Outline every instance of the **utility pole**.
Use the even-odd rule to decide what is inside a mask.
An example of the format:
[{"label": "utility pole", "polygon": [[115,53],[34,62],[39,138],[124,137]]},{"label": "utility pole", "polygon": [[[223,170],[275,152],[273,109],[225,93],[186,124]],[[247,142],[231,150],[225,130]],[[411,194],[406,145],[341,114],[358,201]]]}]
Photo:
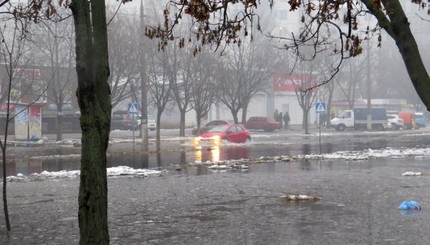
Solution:
[{"label": "utility pole", "polygon": [[143,152],[148,153],[148,146],[149,142],[148,137],[148,121],[147,98],[147,94],[148,90],[147,86],[146,71],[145,57],[144,48],[144,15],[143,0],[141,0],[140,13],[140,22],[139,45],[139,56],[141,68],[140,67],[141,90],[142,97],[141,106],[141,110],[142,116],[141,120],[142,140],[141,148]]},{"label": "utility pole", "polygon": [[58,30],[58,22],[54,22],[55,26],[55,31],[54,33],[50,32],[53,34],[54,38],[54,53],[53,57],[55,65],[54,82],[55,100],[57,108],[57,132],[56,140],[58,141],[62,139],[62,135],[63,109],[63,105],[64,101],[62,87],[60,84],[59,63],[59,51]]},{"label": "utility pole", "polygon": [[367,41],[367,130],[369,130],[369,132],[372,128],[372,123],[371,104],[371,90],[370,71],[371,71],[370,66],[370,38],[368,38]]}]

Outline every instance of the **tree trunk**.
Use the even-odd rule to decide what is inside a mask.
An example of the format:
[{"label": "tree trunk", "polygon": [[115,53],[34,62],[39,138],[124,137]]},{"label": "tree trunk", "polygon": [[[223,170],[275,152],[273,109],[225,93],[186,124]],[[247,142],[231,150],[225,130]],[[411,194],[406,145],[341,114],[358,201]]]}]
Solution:
[{"label": "tree trunk", "polygon": [[305,113],[303,109],[302,122],[302,129],[305,129],[306,119]]},{"label": "tree trunk", "polygon": [[156,146],[157,152],[160,151],[161,144],[160,140],[161,140],[160,130],[161,120],[161,113],[159,109],[157,112],[157,118],[156,125],[157,123],[156,132]]},{"label": "tree trunk", "polygon": [[[5,139],[2,145],[1,146],[3,166],[2,165],[3,180],[2,184],[3,196],[2,195],[3,201],[3,208],[5,217],[6,229],[8,231],[12,230],[11,229],[10,221],[9,216],[8,206],[7,197],[7,183],[6,160],[6,156],[7,138],[6,140],[7,134],[5,134]],[[7,122],[6,125],[8,124]]]},{"label": "tree trunk", "polygon": [[8,207],[7,194],[7,171],[6,164],[7,160],[6,155],[7,145],[8,133],[10,118],[10,97],[11,85],[10,80],[8,84],[7,107],[7,111],[5,123],[4,134],[4,140],[2,143],[0,139],[0,146],[2,154],[2,159],[3,165],[2,163],[3,183],[3,208],[5,217],[6,229],[7,231],[11,231],[11,227],[10,222]]},{"label": "tree trunk", "polygon": [[63,113],[61,109],[62,108],[58,109],[57,118],[57,133],[56,140],[58,141],[62,139],[62,123],[63,119],[62,114]]},{"label": "tree trunk", "polygon": [[196,111],[196,118],[197,124],[196,126],[199,132],[201,125],[201,113],[200,111]]},{"label": "tree trunk", "polygon": [[249,102],[249,100],[242,108],[242,120],[241,120],[242,122],[240,123],[245,124],[247,120],[247,110]]},{"label": "tree trunk", "polygon": [[308,113],[309,115],[309,110],[304,110],[303,113],[304,113],[303,116],[303,122],[304,126],[305,134],[309,134],[309,122],[308,118],[309,120]]},{"label": "tree trunk", "polygon": [[185,115],[186,113],[185,108],[184,110],[180,110],[180,132],[179,136],[184,137],[185,135]]},{"label": "tree trunk", "polygon": [[232,109],[231,111],[235,125],[236,124],[238,123],[238,110],[234,110]]},{"label": "tree trunk", "polygon": [[80,121],[82,132],[81,168],[79,192],[79,214],[80,244],[109,244],[109,237],[107,219],[107,179],[106,168],[107,158],[106,154],[109,140],[111,113],[111,104],[110,91],[108,83],[109,71],[105,4],[104,0],[96,0],[89,2],[85,0],[72,0],[71,7],[74,19],[76,38],[76,65],[78,82],[77,95],[81,114]]}]

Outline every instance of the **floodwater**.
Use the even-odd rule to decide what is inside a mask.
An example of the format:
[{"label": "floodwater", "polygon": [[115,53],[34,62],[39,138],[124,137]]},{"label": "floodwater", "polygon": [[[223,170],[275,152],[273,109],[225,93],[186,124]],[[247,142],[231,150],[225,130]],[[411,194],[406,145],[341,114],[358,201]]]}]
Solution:
[{"label": "floodwater", "polygon": [[[425,159],[371,159],[363,161],[334,160],[252,164],[246,172],[217,172],[207,171],[204,175],[196,174],[193,169],[202,167],[191,167],[185,171],[173,172],[157,177],[123,177],[109,178],[109,224],[111,244],[312,244],[430,244],[428,229],[430,197],[430,175],[415,177],[400,176],[402,172],[409,170],[429,171],[430,167]],[[0,221],[0,244],[79,244],[79,231],[77,213],[78,179],[35,181],[30,183],[12,182],[8,184],[10,215],[13,231],[6,237],[4,223]],[[401,202],[412,198],[421,204],[422,210],[406,214],[399,211],[398,207]],[[320,201],[288,201],[280,196],[287,193],[294,194],[305,194],[320,197]],[[0,212],[0,220],[5,219]]]},{"label": "floodwater", "polygon": [[[311,154],[348,150],[357,150],[371,148],[428,146],[428,136],[399,137],[395,135],[345,137],[343,134],[318,143],[318,138],[289,136],[288,139],[257,137],[249,144],[228,144],[215,147],[196,147],[188,142],[169,142],[170,146],[159,153],[154,152],[144,157],[137,149],[134,155],[128,151],[134,147],[129,143],[119,143],[109,148],[109,166],[127,165],[136,168],[166,168],[179,165],[180,170],[163,172],[160,176],[140,177],[121,176],[108,178],[109,200],[108,220],[111,244],[292,244],[430,244],[430,235],[427,230],[430,217],[430,180],[428,158],[406,158],[402,159],[380,158],[353,161],[339,160],[306,160],[295,162],[274,162],[251,164],[247,170],[223,171],[214,171],[202,165],[182,167],[184,163],[199,161],[250,158],[263,156]],[[12,231],[7,236],[4,222],[0,222],[0,244],[79,244],[78,207],[78,194],[79,178],[70,178],[26,182],[8,182],[8,201]],[[10,149],[11,162],[8,162],[8,174],[40,172],[44,170],[53,171],[79,169],[79,147],[58,147],[44,146],[39,148],[33,147],[18,147]],[[401,212],[398,207],[404,200],[416,200],[424,209],[407,213]],[[288,201],[280,196],[287,194],[304,194],[319,197],[320,201]],[[408,177],[400,175],[406,171],[422,171],[424,176]],[[4,214],[0,211],[0,220],[4,220]]]},{"label": "floodwater", "polygon": [[[396,134],[368,135],[359,133],[354,135],[342,134],[335,135],[329,138],[322,138],[306,135],[291,135],[285,134],[263,135],[256,132],[252,142],[244,144],[224,144],[217,146],[208,146],[196,147],[192,142],[192,138],[186,138],[174,141],[163,140],[161,152],[152,151],[148,154],[142,154],[139,150],[140,145],[135,142],[120,142],[109,146],[108,153],[108,167],[127,166],[137,169],[145,168],[150,169],[179,168],[183,165],[189,163],[211,161],[213,162],[232,159],[253,159],[264,156],[292,156],[306,154],[330,153],[338,151],[361,150],[370,148],[375,149],[390,147],[418,147],[430,145],[430,136],[410,131],[414,134],[400,136]],[[61,146],[51,144],[32,147],[17,146],[8,148],[8,154],[7,175],[15,175],[19,173],[27,175],[44,171],[80,170],[80,147],[75,147],[71,145]]]}]

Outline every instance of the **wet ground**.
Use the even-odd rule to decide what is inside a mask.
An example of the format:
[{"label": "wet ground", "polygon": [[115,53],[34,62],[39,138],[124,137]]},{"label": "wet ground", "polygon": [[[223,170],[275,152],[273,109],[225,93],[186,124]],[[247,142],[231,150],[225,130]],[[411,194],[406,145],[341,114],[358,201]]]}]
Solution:
[{"label": "wet ground", "polygon": [[[180,139],[167,135],[162,139],[163,151],[159,153],[152,152],[147,161],[143,161],[137,146],[134,155],[130,153],[133,143],[125,142],[109,145],[109,162],[111,166],[126,165],[138,168],[167,168],[172,165],[181,165],[180,169],[164,172],[161,176],[109,178],[109,223],[111,244],[430,244],[430,236],[427,231],[429,222],[430,190],[429,159],[419,158],[391,159],[387,158],[358,161],[333,160],[251,164],[249,169],[224,172],[211,170],[203,166],[186,166],[182,163],[217,159],[242,158],[252,158],[260,156],[291,155],[391,147],[428,147],[429,134],[427,130],[371,133],[363,132],[322,132],[321,145],[319,134],[305,135],[292,131],[275,133],[253,132],[253,142],[249,144],[221,146],[217,151],[204,148],[199,152],[191,143],[191,138]],[[78,179],[50,180],[8,183],[9,207],[12,231],[8,236],[5,232],[3,211],[0,215],[0,244],[78,244],[79,234],[77,211]],[[19,147],[11,149],[11,153],[16,155],[13,167],[8,168],[9,172],[27,174],[44,170],[54,171],[79,169],[79,147],[68,146],[56,147],[46,145],[41,148]],[[314,195],[322,199],[316,202],[291,202],[280,197],[285,193]],[[410,199],[418,201],[424,209],[411,213],[401,213],[398,208],[401,202]],[[424,176],[406,177],[400,175],[406,171],[422,171]],[[121,137],[127,140],[129,132],[121,132]],[[55,155],[74,154],[64,157]]]},{"label": "wet ground", "polygon": [[[190,167],[182,171],[166,173],[157,177],[125,177],[109,178],[109,224],[111,244],[430,244],[428,229],[430,217],[430,175],[411,177],[400,176],[405,171],[419,171],[430,173],[428,159],[372,159],[364,161],[313,161],[254,164],[246,171],[224,172],[213,172],[201,167]],[[67,180],[51,180],[27,182],[11,182],[8,186],[10,214],[12,231],[8,238],[5,233],[4,216],[0,212],[0,244],[78,244],[77,196],[78,192],[78,179]],[[401,213],[398,208],[401,201],[413,199],[420,203],[423,209],[414,213]],[[288,201],[280,197],[285,193],[314,195],[322,199],[316,202]]]},{"label": "wet ground", "polygon": [[[430,128],[424,128],[417,130],[410,130],[375,132],[364,132],[354,131],[340,132],[323,128],[320,135],[318,128],[313,128],[310,135],[305,135],[300,129],[276,131],[271,133],[252,131],[252,143],[242,144],[225,144],[216,148],[205,146],[200,149],[193,146],[193,136],[178,137],[178,130],[162,130],[161,150],[157,151],[155,147],[154,132],[150,131],[150,138],[149,155],[141,151],[140,140],[137,136],[133,142],[133,131],[111,131],[111,143],[108,150],[108,167],[123,166],[129,166],[137,169],[142,168],[159,169],[172,168],[189,163],[233,159],[252,159],[264,156],[291,156],[303,154],[331,153],[337,151],[371,149],[391,147],[424,147],[430,145]],[[80,147],[75,147],[71,144],[56,144],[52,141],[44,145],[30,147],[21,145],[8,147],[8,154],[7,175],[14,175],[20,174],[28,175],[44,171],[79,170],[80,166]],[[81,136],[78,135],[65,135],[65,138],[76,140]],[[135,131],[135,136],[139,135]]]}]

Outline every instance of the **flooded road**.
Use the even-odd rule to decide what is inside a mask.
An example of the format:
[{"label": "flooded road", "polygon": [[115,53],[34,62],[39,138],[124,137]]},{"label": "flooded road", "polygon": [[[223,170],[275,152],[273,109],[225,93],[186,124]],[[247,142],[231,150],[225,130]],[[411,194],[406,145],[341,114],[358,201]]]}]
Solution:
[{"label": "flooded road", "polygon": [[[194,165],[185,163],[271,156],[313,154],[366,149],[429,147],[427,131],[413,131],[400,134],[383,133],[379,134],[350,133],[326,135],[319,145],[319,135],[305,136],[289,132],[281,134],[271,135],[255,132],[252,143],[242,144],[227,144],[216,147],[195,147],[190,139],[164,138],[162,142],[163,150],[159,152],[152,151],[146,157],[137,150],[132,154],[132,142],[118,142],[109,146],[109,167],[123,165],[139,168],[152,168],[169,169],[174,166],[173,171],[162,171],[159,176],[125,176],[108,178],[109,222],[111,244],[313,244],[430,244],[430,236],[427,231],[428,221],[430,217],[430,167],[427,156],[404,155],[401,159],[396,156],[372,157],[364,160],[326,159],[321,160],[311,159],[283,162],[272,161],[250,164],[248,169],[222,170],[213,170],[203,165]],[[79,244],[78,209],[78,192],[79,178],[75,178],[14,181],[8,182],[8,200],[12,231],[8,236],[5,232],[4,222],[0,222],[0,244]],[[43,171],[78,170],[80,148],[69,145],[53,146],[46,145],[39,148],[10,148],[13,159],[8,165],[8,175],[22,173],[26,175]],[[414,199],[422,205],[422,210],[408,213],[400,212],[398,208],[402,201]],[[319,201],[289,201],[281,196],[286,194],[300,194],[320,197]],[[401,176],[404,171],[422,171],[422,176],[409,177]],[[0,220],[4,220],[4,215],[1,211]]]},{"label": "flooded road", "polygon": [[[363,161],[334,160],[252,164],[247,171],[225,172],[212,171],[201,167],[190,167],[179,172],[170,172],[157,177],[123,177],[109,178],[109,223],[111,244],[304,244],[430,244],[430,236],[427,231],[430,214],[430,175],[415,177],[403,177],[400,173],[410,170],[419,170],[429,174],[428,159],[371,159]],[[8,184],[12,231],[9,239],[5,234],[4,222],[0,222],[0,244],[78,244],[79,234],[77,211],[78,179],[26,182],[12,182]],[[424,209],[407,215],[397,209],[401,202],[412,198],[419,202]],[[320,196],[320,201],[288,201],[280,196],[286,193]],[[0,220],[5,219],[0,212]]]},{"label": "flooded road", "polygon": [[[155,151],[153,138],[150,142],[151,148],[149,154],[145,154],[140,151],[140,143],[138,139],[133,142],[129,137],[130,131],[116,132],[108,150],[108,167],[127,166],[137,169],[145,168],[152,169],[162,169],[189,163],[210,161],[214,162],[232,159],[253,159],[264,156],[291,156],[309,154],[330,153],[340,151],[353,151],[367,149],[377,149],[389,147],[398,148],[425,147],[430,145],[430,130],[425,128],[418,130],[390,131],[384,132],[338,132],[331,130],[325,130],[321,138],[317,132],[307,135],[290,131],[281,131],[272,133],[252,132],[253,138],[252,142],[245,144],[223,144],[216,147],[211,146],[195,147],[192,137],[177,138],[172,132],[165,132],[161,143],[162,147],[159,152]],[[30,147],[17,146],[8,148],[9,161],[7,165],[7,174],[10,175],[39,173],[45,171],[80,170],[80,148],[72,145],[62,145],[48,144],[40,146]]]}]

